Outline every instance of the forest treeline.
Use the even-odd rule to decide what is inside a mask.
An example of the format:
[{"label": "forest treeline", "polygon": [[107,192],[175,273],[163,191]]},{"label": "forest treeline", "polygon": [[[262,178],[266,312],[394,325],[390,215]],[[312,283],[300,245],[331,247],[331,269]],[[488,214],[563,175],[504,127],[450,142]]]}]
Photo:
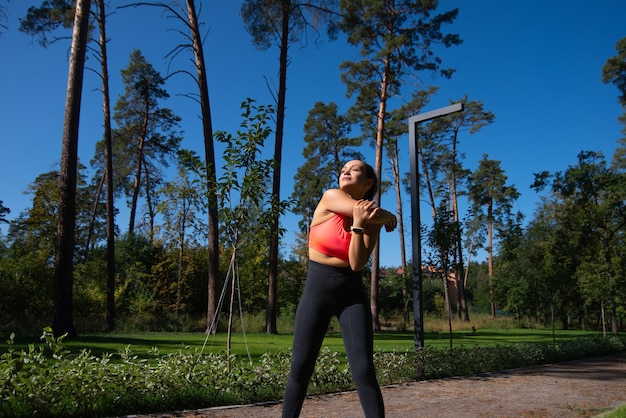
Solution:
[{"label": "forest treeline", "polygon": [[[186,148],[178,114],[167,107],[167,79],[136,49],[121,74],[125,92],[111,102],[106,39],[119,34],[106,33],[109,4],[101,0],[45,1],[20,18],[19,30],[38,39],[43,47],[72,33],[69,85],[64,122],[63,151],[59,169],[39,174],[28,188],[32,206],[9,221],[10,209],[0,201],[0,222],[8,223],[8,233],[0,237],[0,329],[35,333],[51,323],[55,334],[111,330],[193,331],[216,332],[232,328],[235,313],[264,317],[264,329],[253,331],[278,332],[277,317],[293,318],[305,277],[308,226],[322,190],[335,186],[340,168],[347,159],[361,158],[363,149],[374,148],[376,173],[391,172],[379,186],[376,201],[384,194],[395,197],[401,265],[381,268],[377,248],[362,279],[369,285],[374,327],[411,328],[413,265],[406,252],[404,197],[410,193],[408,167],[402,167],[397,141],[408,134],[407,118],[422,111],[439,89],[414,82],[424,73],[451,77],[455,70],[444,67],[435,47],[461,46],[461,35],[445,32],[454,22],[459,10],[441,11],[436,2],[375,0],[345,1],[321,0],[306,2],[255,0],[241,2],[242,23],[256,47],[278,52],[279,62],[275,104],[263,104],[251,98],[241,103],[241,123],[238,132],[213,131],[208,90],[213,80],[207,79],[204,41],[194,0],[178,4],[129,3],[116,9],[121,14],[128,7],[159,8],[178,25],[175,33],[183,38],[176,54],[187,54],[194,67],[177,69],[195,77],[204,143],[202,156]],[[617,333],[626,315],[626,175],[626,141],[623,137],[610,161],[598,151],[583,150],[565,171],[536,173],[533,187],[544,196],[533,217],[513,211],[519,194],[498,162],[485,154],[474,171],[465,168],[459,145],[464,135],[475,134],[497,119],[480,100],[463,96],[449,101],[463,104],[463,112],[446,115],[418,127],[421,201],[428,202],[431,218],[423,222],[422,291],[425,311],[468,322],[473,312],[515,316],[523,325],[558,322],[561,327],[595,328]],[[335,103],[319,102],[310,110],[304,126],[304,164],[297,171],[293,190],[280,191],[289,45],[325,31],[331,40],[341,35],[360,52],[359,61],[345,61],[340,67],[347,94],[355,103],[343,114]],[[93,54],[100,66],[103,112],[102,135],[89,162],[79,161],[76,153],[82,74],[86,54]],[[599,72],[620,91],[619,104],[626,106],[626,37]],[[300,217],[297,243],[291,248],[281,250],[281,217],[289,211]],[[466,261],[481,248],[487,251],[488,261],[480,264]],[[121,219],[120,205],[128,208],[128,219]],[[225,151],[216,156],[216,143]]]}]

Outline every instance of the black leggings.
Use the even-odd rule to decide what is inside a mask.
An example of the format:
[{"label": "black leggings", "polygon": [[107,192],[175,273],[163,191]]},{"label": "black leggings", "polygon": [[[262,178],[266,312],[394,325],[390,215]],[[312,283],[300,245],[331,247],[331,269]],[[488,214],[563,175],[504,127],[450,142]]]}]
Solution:
[{"label": "black leggings", "polygon": [[309,381],[314,370],[315,363],[331,319],[334,314],[338,317],[350,369],[366,418],[384,417],[384,407],[381,392],[376,378],[373,361],[373,340],[372,321],[368,298],[361,280],[361,273],[352,271],[349,267],[341,268],[333,267],[309,261],[308,273],[304,291],[296,313],[291,368],[284,396],[282,417],[298,417],[306,394]]}]

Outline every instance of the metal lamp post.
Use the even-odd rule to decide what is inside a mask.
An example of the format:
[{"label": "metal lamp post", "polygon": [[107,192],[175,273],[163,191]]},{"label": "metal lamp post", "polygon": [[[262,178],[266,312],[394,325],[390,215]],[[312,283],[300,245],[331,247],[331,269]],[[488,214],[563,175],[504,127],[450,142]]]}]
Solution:
[{"label": "metal lamp post", "polygon": [[422,294],[421,242],[420,199],[419,176],[419,165],[417,125],[420,123],[463,110],[463,103],[457,103],[452,105],[416,115],[409,118],[410,160],[411,188],[412,240],[413,282],[414,339],[415,349],[416,351],[424,347],[423,311]]}]

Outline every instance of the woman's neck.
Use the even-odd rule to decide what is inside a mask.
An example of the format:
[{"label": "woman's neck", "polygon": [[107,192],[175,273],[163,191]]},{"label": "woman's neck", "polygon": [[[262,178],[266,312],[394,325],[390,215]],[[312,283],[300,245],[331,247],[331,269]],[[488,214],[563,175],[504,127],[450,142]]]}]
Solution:
[{"label": "woman's neck", "polygon": [[358,200],[363,199],[363,196],[359,193],[355,191],[345,190],[347,189],[342,189],[343,192],[349,197],[353,199]]}]

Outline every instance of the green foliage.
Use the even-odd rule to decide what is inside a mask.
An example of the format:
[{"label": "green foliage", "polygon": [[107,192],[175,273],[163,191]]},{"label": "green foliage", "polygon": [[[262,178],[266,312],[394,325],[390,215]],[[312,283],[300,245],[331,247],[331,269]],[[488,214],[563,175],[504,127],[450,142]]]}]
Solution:
[{"label": "green foliage", "polygon": [[51,266],[42,263],[37,254],[30,253],[17,256],[0,258],[0,286],[2,290],[0,294],[0,330],[4,331],[8,329],[26,333],[36,332],[49,324],[50,317],[42,314],[42,312],[52,312],[52,307],[53,271]]},{"label": "green foliage", "polygon": [[384,277],[380,279],[379,288],[379,300],[381,308],[381,313],[383,317],[388,317],[403,316],[410,302],[411,295],[405,295],[405,290],[410,288],[411,276],[408,272],[400,273],[395,269],[390,268],[385,270]]},{"label": "green foliage", "polygon": [[309,393],[315,393],[315,394],[339,391],[350,389],[352,386],[351,378],[349,370],[346,366],[346,360],[345,355],[338,353],[340,352],[330,350],[328,347],[323,347],[317,360],[316,367],[309,384]]},{"label": "green foliage", "polygon": [[[512,219],[512,208],[513,204],[519,197],[519,193],[514,185],[506,185],[507,177],[500,165],[501,161],[490,160],[486,154],[480,162],[477,170],[470,176],[469,195],[472,202],[474,215],[476,216],[476,221],[484,227],[494,227],[497,231],[504,225],[508,219]],[[492,245],[491,241],[487,250],[492,251]]]},{"label": "green foliage", "polygon": [[20,20],[20,25],[19,30],[24,33],[38,37],[40,45],[45,48],[59,38],[48,39],[47,35],[60,28],[68,29],[72,27],[74,20],[75,9],[74,2],[66,0],[44,0],[40,7],[30,6],[25,17]]},{"label": "green foliage", "polygon": [[[59,193],[59,171],[51,171],[40,175],[29,185],[26,192],[32,196],[31,207],[10,222],[8,237],[9,246],[0,258],[0,286],[3,290],[0,294],[0,329],[32,333],[49,324],[50,316],[52,311],[54,262],[56,247]],[[98,306],[90,304],[94,295],[81,295],[81,288],[91,294],[98,286],[91,288],[87,286],[96,283],[100,280],[100,270],[97,264],[98,252],[91,257],[87,250],[94,250],[92,245],[86,248],[91,224],[97,234],[104,218],[96,214],[92,225],[93,188],[85,182],[84,166],[79,165],[77,195],[75,239],[77,248],[75,252],[75,284],[79,289],[74,292],[76,308],[81,314]],[[82,317],[80,322],[93,324],[92,318]]]},{"label": "green foliage", "polygon": [[[119,415],[156,412],[268,401],[280,399],[288,376],[291,353],[287,348],[263,352],[255,362],[225,353],[209,353],[183,345],[164,354],[154,347],[146,358],[133,353],[130,344],[116,354],[104,353],[98,358],[85,348],[75,355],[65,348],[64,337],[54,338],[48,327],[41,336],[46,345],[30,344],[27,349],[18,350],[13,346],[15,335],[10,337],[7,350],[0,357],[0,417],[61,416],[66,417]],[[374,359],[379,381],[382,385],[411,381],[481,373],[620,352],[626,349],[625,341],[616,337],[604,338],[583,338],[559,341],[557,345],[544,343],[523,343],[510,345],[462,347],[451,349],[427,347],[417,352],[397,349],[387,350],[376,349]],[[353,387],[345,355],[326,346],[321,351],[308,393],[323,393],[347,390]]]},{"label": "green foliage", "polygon": [[618,407],[613,410],[597,415],[598,418],[622,418],[626,417],[626,404],[625,404]]},{"label": "green foliage", "polygon": [[[327,21],[331,23],[336,14],[330,9],[336,0],[324,0],[308,1],[304,3],[278,1],[270,0],[247,0],[242,3],[240,11],[245,28],[252,37],[253,45],[260,50],[267,50],[274,44],[281,44],[282,36],[287,36],[286,43],[306,42],[306,38],[310,36],[316,41],[321,28]],[[289,25],[287,33],[283,33],[280,28],[283,28],[283,18]]]},{"label": "green foliage", "polygon": [[318,101],[309,112],[304,127],[305,133],[304,140],[306,144],[302,152],[305,162],[298,170],[294,177],[295,183],[292,195],[296,203],[293,212],[301,217],[299,227],[302,232],[307,231],[312,219],[314,211],[324,190],[337,186],[338,178],[342,166],[351,159],[362,159],[363,157],[356,149],[360,146],[362,141],[357,138],[350,137],[351,127],[349,120],[345,115],[339,114],[337,104],[333,102],[327,104]]},{"label": "green foliage", "polygon": [[510,247],[506,255],[508,270],[496,280],[496,290],[502,303],[504,296],[513,294],[506,289],[512,289],[515,282],[522,283],[524,287],[517,286],[517,300],[505,300],[510,306],[513,302],[524,315],[537,317],[547,322],[553,315],[566,326],[609,328],[617,334],[620,312],[617,307],[623,305],[624,295],[622,290],[626,281],[623,234],[626,219],[624,215],[626,188],[626,175],[608,166],[601,152],[584,151],[578,154],[578,163],[569,167],[564,171],[551,174],[546,172],[536,174],[533,187],[539,191],[549,186],[549,191],[535,217],[530,223],[517,248]]},{"label": "green foliage", "polygon": [[223,174],[218,180],[217,191],[221,212],[220,217],[224,226],[224,234],[229,245],[236,248],[243,242],[257,236],[268,228],[271,219],[270,212],[267,208],[270,198],[267,190],[274,164],[273,159],[259,159],[266,140],[272,131],[268,124],[270,118],[274,111],[273,106],[256,105],[251,98],[241,104],[243,110],[241,128],[235,136],[225,132],[216,132],[215,137],[217,141],[225,144]]},{"label": "green foliage", "polygon": [[385,351],[376,349],[374,353],[374,361],[377,377],[380,384],[385,385],[414,381],[417,377],[416,371],[417,362],[417,358],[413,350],[406,350],[394,349],[390,351]]},{"label": "green foliage", "polygon": [[231,303],[233,303],[235,286],[239,292],[238,302],[245,301],[245,311],[254,314],[264,305],[264,291],[267,274],[268,258],[267,244],[273,220],[288,209],[288,202],[277,202],[270,192],[271,177],[276,167],[276,160],[269,158],[263,160],[262,155],[265,142],[272,132],[269,123],[275,109],[271,106],[258,105],[252,99],[248,99],[241,104],[242,112],[241,128],[235,135],[220,131],[215,133],[215,139],[225,145],[222,173],[217,182],[216,189],[220,211],[221,233],[225,257],[220,257],[224,261],[229,260],[226,280],[233,280],[231,288]]},{"label": "green foliage", "polygon": [[6,218],[7,215],[11,213],[10,209],[4,206],[2,201],[0,199],[0,223],[9,223],[9,222]]},{"label": "green foliage", "polygon": [[391,82],[389,94],[397,93],[401,80],[418,71],[425,70],[434,72],[439,71],[442,76],[450,77],[454,70],[441,68],[441,59],[435,55],[431,45],[437,43],[447,47],[462,43],[457,34],[445,34],[441,31],[444,25],[452,23],[458,15],[458,9],[434,15],[437,4],[433,2],[409,1],[398,4],[391,1],[380,1],[360,0],[358,1],[340,1],[343,19],[339,27],[347,34],[348,43],[359,47],[361,55],[365,60],[358,62],[344,62],[341,67],[345,71],[341,79],[346,83],[349,96],[356,91],[361,91],[359,99],[364,99],[373,92],[366,89],[367,84],[376,84],[377,74],[383,73],[382,68],[385,64],[385,58],[389,58],[391,62],[386,72]]},{"label": "green foliage", "polygon": [[417,353],[417,373],[418,379],[422,380],[483,373],[579,359],[619,352],[623,352],[626,348],[626,341],[617,337],[584,337],[571,340],[560,341],[556,344],[538,343],[523,343],[508,345],[462,347],[448,348],[435,348],[427,346]]},{"label": "green foliage", "polygon": [[177,155],[182,138],[179,125],[181,118],[170,109],[159,104],[170,96],[164,87],[165,81],[157,70],[146,59],[139,50],[134,50],[130,56],[128,66],[121,73],[125,88],[124,94],[119,97],[115,105],[113,118],[119,127],[113,131],[114,157],[114,183],[123,185],[130,203],[130,221],[128,231],[134,233],[135,220],[139,196],[144,196],[148,211],[150,234],[153,233],[153,220],[156,215],[155,205],[156,191],[164,178],[163,168],[168,167],[170,160]]},{"label": "green foliage", "polygon": [[281,291],[278,296],[278,306],[280,306],[280,316],[288,317],[292,319],[295,318],[296,309],[303,291],[306,278],[306,264],[296,260],[282,261],[279,265],[279,287]]},{"label": "green foliage", "polygon": [[608,59],[607,60],[602,69],[602,82],[607,83],[612,82],[619,90],[621,94],[618,98],[619,102],[623,105],[626,105],[626,37],[617,41],[615,45],[615,50],[617,51],[617,55]]}]

